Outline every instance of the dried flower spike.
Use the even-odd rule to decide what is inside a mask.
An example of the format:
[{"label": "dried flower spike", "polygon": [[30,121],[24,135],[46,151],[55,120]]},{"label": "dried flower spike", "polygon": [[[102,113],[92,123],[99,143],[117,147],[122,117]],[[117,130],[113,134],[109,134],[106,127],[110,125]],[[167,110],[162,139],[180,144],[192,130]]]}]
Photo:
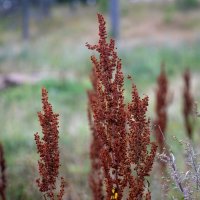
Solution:
[{"label": "dried flower spike", "polygon": [[0,182],[0,195],[2,200],[6,200],[6,193],[5,195],[6,187],[6,179],[5,172],[6,168],[5,164],[4,153],[2,144],[0,144],[0,169],[1,173]]},{"label": "dried flower spike", "polygon": [[166,147],[165,140],[165,135],[167,124],[167,114],[168,96],[168,82],[166,74],[164,67],[164,63],[161,67],[161,72],[157,79],[157,83],[158,87],[156,91],[156,109],[155,107],[156,115],[156,119],[154,123],[155,125],[155,134],[160,153],[162,152],[164,147]]},{"label": "dried flower spike", "polygon": [[184,121],[186,132],[189,138],[192,139],[193,131],[193,126],[192,121],[193,117],[192,115],[193,113],[193,109],[195,105],[194,102],[193,98],[191,94],[191,75],[189,69],[187,69],[184,73],[183,77],[184,81],[183,101],[183,111]]},{"label": "dried flower spike", "polygon": [[45,199],[56,200],[54,199],[62,200],[64,192],[64,188],[65,184],[64,180],[61,176],[61,188],[59,194],[56,195],[56,181],[58,177],[59,173],[60,162],[59,153],[58,141],[59,137],[58,124],[58,114],[53,113],[52,107],[50,103],[48,101],[48,93],[46,89],[42,87],[42,96],[43,112],[38,112],[38,116],[42,130],[43,136],[41,139],[38,133],[35,134],[35,138],[37,149],[38,152],[40,156],[40,160],[38,162],[39,173],[41,177],[36,180],[39,189],[43,194],[44,199]]},{"label": "dried flower spike", "polygon": [[[145,193],[145,179],[150,173],[153,163],[157,147],[154,143],[150,143],[150,134],[149,121],[146,117],[146,113],[148,104],[148,96],[141,100],[136,87],[133,83],[132,101],[127,107],[124,102],[124,76],[122,72],[122,66],[121,61],[118,57],[115,46],[115,41],[111,39],[109,43],[107,41],[107,36],[105,24],[105,21],[102,15],[98,14],[99,28],[99,41],[97,45],[91,45],[87,44],[87,47],[92,50],[96,50],[99,54],[99,58],[91,56],[93,66],[91,78],[93,89],[88,92],[88,97],[89,101],[88,106],[88,113],[92,136],[92,140],[90,152],[90,156],[92,164],[91,174],[89,180],[93,195],[93,200],[108,200],[112,199],[121,200],[124,196],[125,190],[127,193],[127,200],[147,199],[151,198],[150,192]],[[149,145],[151,146],[150,151],[148,149]]]}]

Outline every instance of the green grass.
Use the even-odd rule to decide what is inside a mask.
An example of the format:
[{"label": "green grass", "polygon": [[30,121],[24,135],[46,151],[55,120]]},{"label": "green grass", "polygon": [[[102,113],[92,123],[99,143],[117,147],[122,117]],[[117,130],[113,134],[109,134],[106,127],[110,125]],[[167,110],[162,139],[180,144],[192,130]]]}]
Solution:
[{"label": "green grass", "polygon": [[[0,125],[2,134],[1,139],[5,147],[5,151],[8,168],[9,186],[7,191],[9,199],[19,199],[23,198],[28,199],[32,199],[33,192],[36,195],[35,198],[39,198],[40,194],[32,183],[28,188],[29,183],[34,181],[34,179],[37,175],[37,158],[34,140],[34,133],[41,130],[37,117],[37,112],[41,110],[41,87],[45,86],[49,92],[49,99],[54,108],[54,111],[60,114],[60,124],[62,160],[63,165],[61,171],[75,186],[76,190],[81,192],[88,191],[87,178],[87,174],[89,171],[89,162],[88,155],[90,138],[89,134],[86,110],[87,100],[86,95],[86,91],[90,86],[87,76],[83,74],[83,77],[79,80],[56,79],[52,79],[40,82],[34,85],[25,85],[5,90],[0,93],[0,109],[2,114],[0,116]],[[159,49],[138,48],[133,51],[133,58],[130,52],[121,52],[120,54],[123,60],[125,74],[132,74],[142,95],[155,81],[155,79],[160,70],[158,61],[162,58],[168,58],[165,60],[173,64],[167,66],[167,70],[172,79],[179,73],[178,69],[172,67],[177,65],[175,59],[170,59],[176,53],[178,60],[188,60],[184,57],[185,54],[178,51],[170,53],[170,49]],[[175,116],[171,116],[168,133],[169,133],[169,142],[172,146],[173,152],[179,152],[179,148],[176,143],[172,138],[173,134],[180,138],[185,137],[182,120]],[[189,60],[194,59],[194,62],[199,63],[198,59],[190,53]],[[130,91],[126,90],[126,96],[130,100]],[[130,88],[130,82],[126,82],[126,89]],[[198,69],[195,64],[191,66],[194,70]],[[131,63],[131,59],[135,60],[134,64],[130,67]],[[153,112],[154,107],[151,103],[151,112]],[[22,176],[25,172],[28,176]],[[142,57],[147,58],[142,61]],[[177,158],[181,158],[180,154]]]},{"label": "green grass", "polygon": [[123,50],[120,55],[121,55],[122,61],[124,68],[125,73],[130,74],[134,76],[135,74],[135,79],[139,84],[143,81],[150,81],[154,82],[156,78],[160,71],[160,66],[163,61],[166,66],[166,70],[169,76],[175,76],[180,73],[184,71],[187,67],[194,71],[199,71],[200,67],[200,50],[198,42],[192,45],[184,44],[173,47],[167,46],[163,46],[155,47],[151,46],[141,47],[137,47],[133,49]]},{"label": "green grass", "polygon": [[[84,83],[78,82],[47,80],[34,85],[26,85],[9,89],[0,94],[1,103],[0,103],[1,115],[0,125],[1,127],[1,140],[5,148],[5,153],[7,165],[7,172],[9,184],[7,189],[8,199],[33,199],[33,196],[39,200],[40,195],[35,187],[35,179],[37,175],[37,159],[34,138],[34,133],[38,131],[41,132],[37,118],[37,111],[41,111],[41,104],[40,100],[41,87],[44,86],[49,90],[49,100],[53,105],[54,111],[60,114],[61,123],[60,132],[62,153],[63,157],[62,162],[63,166],[63,175],[74,178],[78,176],[76,182],[77,186],[79,182],[86,182],[89,165],[87,153],[88,150],[89,140],[85,108],[86,96],[85,91],[87,87]],[[68,132],[69,128],[75,126],[77,132],[73,134]],[[82,121],[71,121],[71,117]],[[88,185],[85,185],[80,191]],[[87,159],[83,159],[84,155]],[[77,116],[81,116],[78,119]]]}]

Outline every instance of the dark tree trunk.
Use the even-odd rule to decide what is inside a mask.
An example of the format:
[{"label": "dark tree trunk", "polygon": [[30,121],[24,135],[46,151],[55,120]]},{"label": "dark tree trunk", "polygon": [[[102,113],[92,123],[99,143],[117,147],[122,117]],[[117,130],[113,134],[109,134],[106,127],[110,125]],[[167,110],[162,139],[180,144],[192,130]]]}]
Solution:
[{"label": "dark tree trunk", "polygon": [[30,39],[29,38],[29,29],[30,13],[30,5],[29,0],[22,0],[22,36],[24,40]]},{"label": "dark tree trunk", "polygon": [[119,37],[119,17],[120,13],[119,4],[119,0],[110,0],[110,11],[111,27],[111,36],[116,39]]},{"label": "dark tree trunk", "polygon": [[40,4],[41,16],[44,17],[49,17],[51,13],[52,0],[40,0]]}]

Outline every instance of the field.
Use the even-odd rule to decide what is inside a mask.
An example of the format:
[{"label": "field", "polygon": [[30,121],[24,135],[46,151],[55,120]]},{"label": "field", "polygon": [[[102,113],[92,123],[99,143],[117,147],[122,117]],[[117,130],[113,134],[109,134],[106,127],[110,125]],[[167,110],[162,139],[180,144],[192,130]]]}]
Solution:
[{"label": "field", "polygon": [[[0,129],[1,135],[0,139],[4,147],[7,168],[6,172],[7,178],[7,197],[11,200],[29,200],[42,198],[34,182],[37,175],[37,163],[38,157],[33,134],[41,131],[36,113],[41,110],[41,87],[45,86],[49,93],[49,98],[55,112],[60,114],[60,133],[61,173],[70,184],[70,194],[73,199],[90,200],[90,193],[87,178],[90,167],[89,155],[90,137],[87,116],[87,90],[91,87],[89,76],[91,66],[90,57],[92,53],[85,46],[86,41],[93,45],[98,39],[98,27],[96,15],[98,8],[94,7],[78,7],[74,14],[67,6],[57,6],[53,8],[51,18],[39,22],[36,18],[31,20],[31,37],[29,41],[22,41],[20,33],[20,19],[11,27],[12,17],[0,22],[0,89]],[[192,77],[193,94],[198,105],[200,101],[200,42],[199,38],[200,26],[200,14],[199,10],[190,11],[186,14],[177,10],[173,5],[135,4],[126,3],[121,4],[120,38],[117,42],[118,52],[123,64],[123,69],[125,76],[131,75],[141,95],[145,94],[149,95],[150,101],[148,116],[153,120],[154,114],[154,96],[156,85],[156,78],[160,71],[161,62],[166,63],[166,70],[169,77],[172,101],[169,107],[169,122],[167,132],[167,140],[177,158],[182,160],[183,156],[180,152],[181,146],[174,140],[172,136],[185,140],[187,137],[184,129],[182,115],[182,94],[181,89],[183,88],[182,75],[185,68],[191,69]],[[17,86],[5,88],[1,85],[3,78],[12,75],[24,83]],[[155,169],[151,178],[152,182],[151,188],[153,199],[161,199],[156,182],[157,179]],[[125,100],[130,101],[130,81],[125,80]],[[200,141],[199,133],[200,127],[198,118],[195,129],[195,147]],[[184,168],[182,161],[179,161],[180,168]],[[110,18],[105,14],[108,22]]]}]

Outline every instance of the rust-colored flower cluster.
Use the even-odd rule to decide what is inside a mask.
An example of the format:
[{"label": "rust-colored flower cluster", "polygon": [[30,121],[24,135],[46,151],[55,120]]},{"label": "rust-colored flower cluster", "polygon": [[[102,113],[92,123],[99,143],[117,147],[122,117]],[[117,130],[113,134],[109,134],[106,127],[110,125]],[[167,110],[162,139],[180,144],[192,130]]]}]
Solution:
[{"label": "rust-colored flower cluster", "polygon": [[2,144],[0,144],[0,169],[1,173],[0,178],[0,195],[2,200],[6,200],[6,193],[5,195],[6,187],[6,177],[5,172],[6,168],[4,156],[4,153]]},{"label": "rust-colored flower cluster", "polygon": [[93,198],[96,200],[104,199],[108,200],[112,199],[119,200],[126,197],[129,200],[148,199],[152,198],[150,192],[144,189],[146,185],[145,180],[151,171],[157,147],[155,144],[150,142],[150,134],[149,121],[146,117],[146,113],[148,104],[148,96],[141,100],[135,85],[132,86],[132,102],[126,106],[124,102],[124,91],[123,87],[124,83],[124,79],[121,62],[117,55],[115,45],[115,41],[111,39],[109,43],[107,41],[107,36],[104,19],[102,15],[98,14],[99,28],[99,43],[96,45],[91,45],[87,44],[87,47],[92,50],[96,50],[99,54],[99,58],[92,56],[91,59],[93,64],[93,68],[91,78],[93,89],[88,92],[89,102],[89,120],[92,133],[92,141],[90,155],[92,163],[92,168],[90,176],[90,184],[93,194]]},{"label": "rust-colored flower cluster", "polygon": [[38,113],[38,117],[42,128],[43,137],[41,139],[38,133],[35,134],[35,139],[37,147],[38,152],[40,156],[40,160],[38,162],[39,173],[41,177],[36,180],[38,186],[40,191],[44,194],[44,198],[47,199],[53,200],[55,199],[62,200],[64,193],[64,180],[65,179],[61,178],[61,186],[59,194],[56,195],[56,181],[58,177],[59,173],[60,162],[59,153],[58,141],[59,137],[58,124],[58,114],[53,113],[52,107],[50,103],[48,101],[48,93],[47,91],[44,87],[42,90],[42,95],[43,113],[41,112]]},{"label": "rust-colored flower cluster", "polygon": [[168,82],[164,66],[161,66],[161,70],[160,74],[157,79],[157,85],[158,87],[156,91],[156,109],[155,107],[156,114],[156,118],[154,123],[155,125],[155,134],[160,153],[162,152],[164,147],[165,147],[165,140],[164,140],[167,124],[167,114],[168,96]]},{"label": "rust-colored flower cluster", "polygon": [[183,111],[184,121],[186,132],[189,138],[192,139],[193,131],[192,118],[192,114],[194,105],[194,101],[192,96],[191,93],[191,77],[189,69],[188,69],[184,72],[183,76],[184,82],[183,99]]}]

